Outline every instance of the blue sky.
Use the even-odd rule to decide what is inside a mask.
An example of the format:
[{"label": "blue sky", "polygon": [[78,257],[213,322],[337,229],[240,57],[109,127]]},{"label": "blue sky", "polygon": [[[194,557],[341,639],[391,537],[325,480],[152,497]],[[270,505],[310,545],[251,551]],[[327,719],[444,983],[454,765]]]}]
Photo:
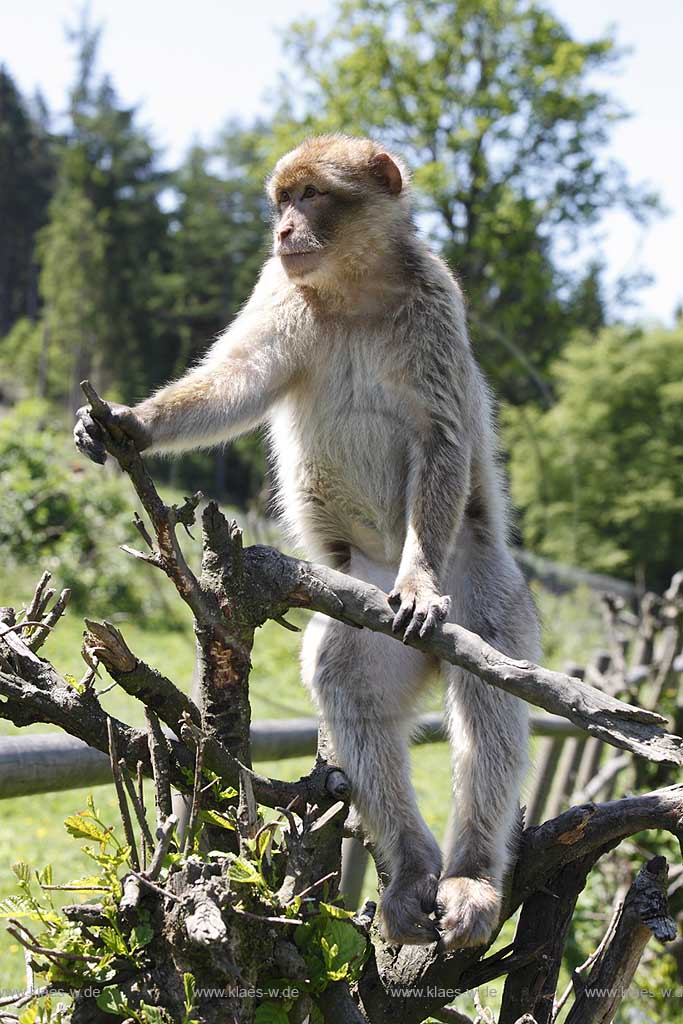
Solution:
[{"label": "blue sky", "polygon": [[[245,4],[230,0],[91,0],[93,18],[106,24],[100,55],[100,68],[110,71],[118,91],[127,102],[140,104],[142,121],[150,125],[169,162],[177,161],[193,139],[209,140],[230,116],[248,117],[266,108],[266,97],[282,64],[278,33],[296,16],[324,18],[330,7],[329,0],[291,0],[284,4],[269,0]],[[615,24],[619,41],[632,51],[607,84],[634,117],[615,129],[611,154],[626,165],[633,181],[646,181],[657,188],[670,214],[646,230],[633,225],[625,215],[609,215],[601,225],[600,238],[585,248],[585,258],[592,257],[598,244],[606,256],[610,280],[642,268],[654,274],[655,282],[641,293],[641,306],[629,315],[669,322],[676,302],[683,302],[683,61],[680,48],[683,35],[683,2],[674,0],[549,0],[549,4],[580,38],[589,38]],[[76,19],[77,5],[69,0],[5,0],[0,13],[0,63],[5,63],[25,92],[40,87],[54,111],[62,109],[73,72],[72,53],[65,39],[64,25]]]}]

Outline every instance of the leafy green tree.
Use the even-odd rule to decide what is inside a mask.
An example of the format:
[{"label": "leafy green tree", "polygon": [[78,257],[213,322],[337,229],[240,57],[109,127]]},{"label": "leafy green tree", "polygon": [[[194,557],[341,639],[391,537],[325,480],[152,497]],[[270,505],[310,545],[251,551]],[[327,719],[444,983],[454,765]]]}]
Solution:
[{"label": "leafy green tree", "polygon": [[44,401],[20,402],[0,420],[0,474],[4,490],[0,528],[4,572],[24,578],[27,567],[38,565],[51,571],[61,586],[71,588],[73,604],[92,615],[117,609],[152,618],[158,615],[166,624],[174,613],[173,606],[159,588],[142,579],[131,559],[125,557],[116,546],[131,540],[130,504],[116,477],[99,472],[76,453],[70,437],[54,430],[54,409]]},{"label": "leafy green tree", "polygon": [[[213,147],[193,146],[174,178],[176,203],[173,214],[171,240],[171,273],[167,278],[169,315],[173,322],[175,346],[166,374],[181,373],[206,350],[213,338],[228,324],[250,294],[268,244],[268,214],[258,162],[260,158],[257,148],[263,133],[257,128],[249,132],[236,123],[229,123]],[[260,489],[266,464],[263,449],[256,437],[242,438],[225,450],[187,455],[172,468],[175,480],[188,486],[200,486],[242,504]]]},{"label": "leafy green tree", "polygon": [[683,327],[657,328],[645,332],[623,327],[604,328],[596,337],[581,332],[568,344],[553,370],[559,400],[546,412],[531,406],[504,410],[505,443],[511,452],[510,467],[513,499],[522,511],[525,541],[533,550],[561,561],[625,577],[640,577],[657,590],[667,584],[672,573],[683,566]]},{"label": "leafy green tree", "polygon": [[76,189],[61,188],[50,205],[50,221],[41,233],[39,250],[42,264],[40,288],[44,303],[42,330],[45,341],[41,356],[48,364],[43,371],[48,381],[44,391],[49,398],[67,399],[72,410],[84,403],[79,382],[101,367],[102,355],[98,340],[107,333],[107,288],[109,283],[106,264],[107,239],[102,227],[102,214],[98,215],[92,202]]},{"label": "leafy green tree", "polygon": [[136,124],[136,110],[121,104],[108,77],[98,75],[96,66],[99,35],[85,17],[70,36],[77,50],[77,73],[70,100],[70,127],[60,154],[60,180],[65,188],[82,194],[92,205],[105,238],[106,287],[103,297],[103,328],[98,335],[98,348],[122,399],[136,401],[167,374],[169,362],[167,351],[172,326],[166,315],[165,274],[169,271],[168,216],[162,207],[162,193],[168,185],[168,175],[160,169],[158,154],[147,132]]},{"label": "leafy green tree", "polygon": [[[624,115],[608,94],[594,86],[593,74],[610,66],[619,55],[610,35],[585,43],[576,41],[561,21],[540,3],[516,0],[339,0],[328,30],[306,20],[293,25],[287,40],[290,70],[285,94],[289,97],[279,114],[277,143],[280,149],[313,130],[372,133],[403,154],[413,168],[425,225],[463,281],[470,302],[473,330],[482,363],[508,398],[518,401],[543,389],[543,372],[574,326],[582,323],[584,280],[562,269],[556,251],[559,239],[571,244],[607,210],[617,205],[642,218],[655,204],[654,198],[628,184],[624,170],[603,156],[611,127]],[[594,327],[596,307],[591,304],[588,321]]]},{"label": "leafy green tree", "polygon": [[0,337],[6,334],[17,320],[24,316],[35,317],[37,308],[37,272],[34,249],[36,232],[45,223],[55,172],[52,142],[47,123],[47,112],[39,99],[32,110],[23,98],[8,71],[0,65]]},{"label": "leafy green tree", "polygon": [[215,335],[224,328],[247,298],[255,281],[267,241],[267,211],[262,182],[253,172],[254,135],[231,123],[213,147],[193,146],[174,178],[176,204],[173,215],[172,264],[174,279],[173,315],[182,338],[177,371],[184,370],[190,360],[202,353]]}]

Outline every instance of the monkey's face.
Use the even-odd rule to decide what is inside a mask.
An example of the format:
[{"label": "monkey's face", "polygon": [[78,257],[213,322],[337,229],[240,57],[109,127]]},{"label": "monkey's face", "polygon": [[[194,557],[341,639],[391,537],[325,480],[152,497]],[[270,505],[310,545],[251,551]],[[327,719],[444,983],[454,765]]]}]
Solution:
[{"label": "monkey's face", "polygon": [[362,276],[388,245],[397,222],[409,215],[408,207],[402,200],[403,179],[397,163],[376,144],[367,139],[352,139],[340,136],[311,138],[279,161],[268,184],[268,190],[274,210],[274,250],[289,278],[297,284],[331,287],[345,278]]},{"label": "monkey's face", "polygon": [[291,183],[288,188],[278,188],[276,192],[276,216],[274,232],[274,250],[287,274],[292,280],[299,281],[315,275],[330,254],[329,249],[333,236],[335,198],[318,179],[314,182],[304,179]]}]

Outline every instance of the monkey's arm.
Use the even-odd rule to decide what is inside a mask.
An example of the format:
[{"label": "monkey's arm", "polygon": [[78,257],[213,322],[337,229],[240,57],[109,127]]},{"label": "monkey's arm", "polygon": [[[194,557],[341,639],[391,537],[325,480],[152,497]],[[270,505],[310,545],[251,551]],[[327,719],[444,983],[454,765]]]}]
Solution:
[{"label": "monkey's arm", "polygon": [[407,513],[406,536],[397,578],[389,600],[398,609],[393,627],[396,633],[406,627],[405,636],[428,635],[438,620],[445,618],[450,606],[449,598],[441,596],[441,582],[451,546],[463,519],[469,489],[470,469],[470,442],[457,417],[444,410],[430,409],[428,427],[413,444],[407,491]]},{"label": "monkey's arm", "polygon": [[[131,436],[139,450],[179,450],[224,442],[252,428],[262,421],[268,410],[286,388],[296,370],[293,358],[283,345],[274,328],[272,313],[259,301],[257,291],[243,312],[215,343],[202,362],[179,380],[168,385],[132,409],[125,406],[113,406],[113,414],[123,430]],[[106,458],[99,428],[86,409],[80,409],[74,434],[78,448],[95,461],[102,462]]]},{"label": "monkey's arm", "polygon": [[258,425],[264,418],[268,410],[286,388],[294,371],[293,361],[284,350],[271,326],[270,317],[266,318],[248,308],[214,345],[200,365],[138,405],[133,410],[149,431],[150,447],[156,450],[179,450],[226,441]]}]

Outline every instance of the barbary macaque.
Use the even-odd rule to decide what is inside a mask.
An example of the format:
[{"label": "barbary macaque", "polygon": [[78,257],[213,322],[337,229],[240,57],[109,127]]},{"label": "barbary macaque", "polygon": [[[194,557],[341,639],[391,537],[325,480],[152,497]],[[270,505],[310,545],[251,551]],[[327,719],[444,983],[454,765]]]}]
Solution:
[{"label": "barbary macaque", "polygon": [[[291,536],[310,556],[382,588],[395,612],[394,631],[408,638],[427,635],[445,618],[465,626],[511,657],[539,660],[539,628],[532,599],[508,547],[507,501],[498,461],[490,395],[469,345],[462,291],[446,265],[417,235],[407,173],[401,161],[371,140],[334,136],[313,137],[279,160],[267,185],[274,212],[274,246],[247,304],[198,365],[133,408],[113,406],[115,419],[141,450],[179,450],[221,444],[265,422],[277,473],[277,506]],[[503,879],[516,837],[519,792],[527,763],[527,717],[524,703],[462,671],[388,638],[315,615],[306,630],[302,655],[303,674],[331,734],[336,759],[352,783],[354,804],[374,842],[387,882],[380,909],[384,937],[399,944],[441,941],[445,949],[485,944],[498,922]],[[420,814],[409,774],[409,735],[419,699],[439,668],[446,682],[455,810],[447,862]],[[77,447],[97,463],[106,458],[99,426],[84,407],[74,430]]]}]

